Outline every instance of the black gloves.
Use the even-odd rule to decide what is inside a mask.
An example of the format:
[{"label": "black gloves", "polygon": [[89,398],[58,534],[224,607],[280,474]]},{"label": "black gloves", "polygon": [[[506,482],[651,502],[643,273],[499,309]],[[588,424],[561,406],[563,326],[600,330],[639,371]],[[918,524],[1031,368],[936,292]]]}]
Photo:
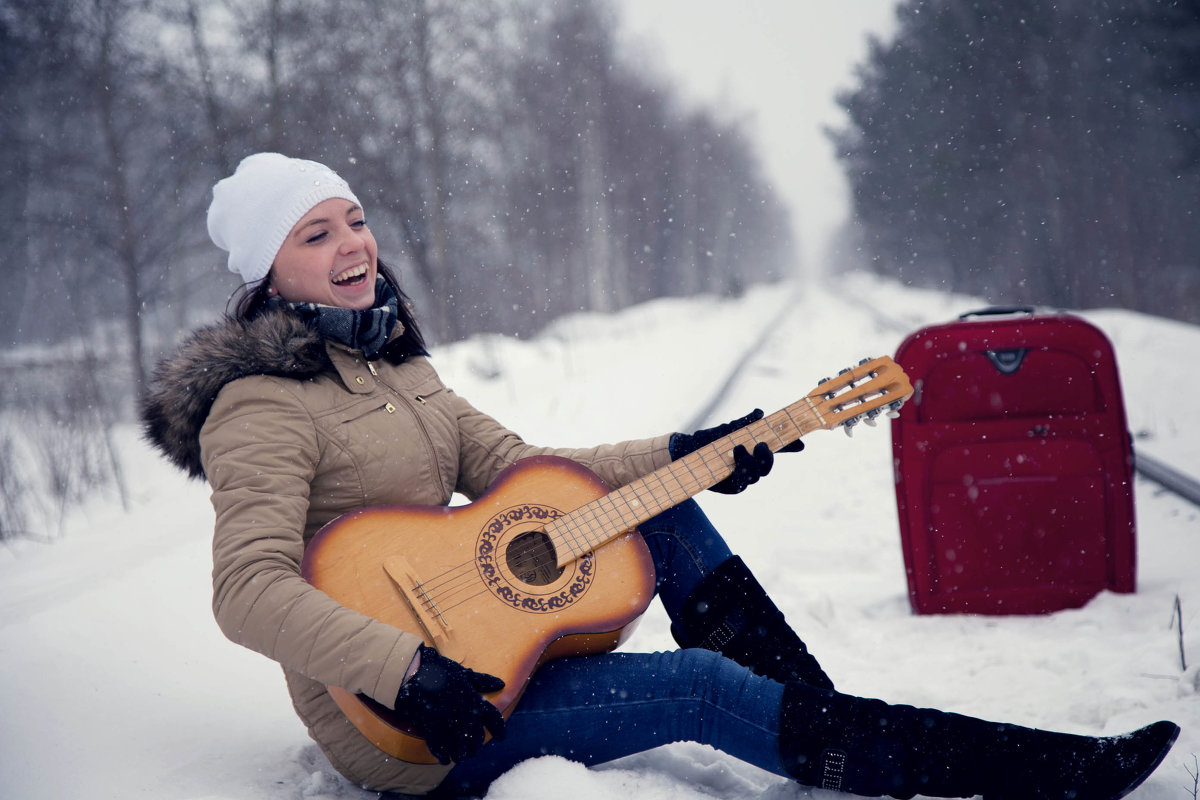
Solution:
[{"label": "black gloves", "polygon": [[[732,453],[734,463],[732,475],[711,487],[712,491],[724,494],[734,494],[739,493],[768,473],[772,467],[774,455],[766,442],[759,442],[750,453],[743,444],[735,446]],[[711,428],[699,430],[692,434],[673,433],[669,442],[669,449],[672,460],[676,460],[737,430],[764,417],[762,409],[756,409],[744,417]],[[803,440],[797,440],[779,449],[780,452],[798,452],[804,449]]]},{"label": "black gloves", "polygon": [[395,709],[420,735],[433,756],[443,764],[460,761],[474,754],[483,743],[486,729],[499,741],[505,734],[505,722],[499,710],[480,695],[501,690],[505,684],[500,678],[468,669],[456,661],[443,657],[434,648],[422,645],[420,649],[420,664],[413,676],[402,685],[396,700]]}]

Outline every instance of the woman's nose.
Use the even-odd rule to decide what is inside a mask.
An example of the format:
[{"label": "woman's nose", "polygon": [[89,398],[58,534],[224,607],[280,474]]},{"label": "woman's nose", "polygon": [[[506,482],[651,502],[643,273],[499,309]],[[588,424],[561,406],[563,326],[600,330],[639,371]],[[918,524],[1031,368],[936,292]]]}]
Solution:
[{"label": "woman's nose", "polygon": [[339,245],[340,252],[345,253],[352,253],[364,247],[365,240],[362,234],[352,228],[348,228],[340,238]]}]

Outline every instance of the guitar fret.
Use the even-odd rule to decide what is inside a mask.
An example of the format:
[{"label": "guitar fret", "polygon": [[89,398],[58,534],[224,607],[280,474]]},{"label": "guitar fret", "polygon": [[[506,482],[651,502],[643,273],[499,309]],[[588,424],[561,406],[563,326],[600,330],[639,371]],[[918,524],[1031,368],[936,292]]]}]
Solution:
[{"label": "guitar fret", "polygon": [[704,488],[702,483],[697,478],[690,464],[685,458],[676,463],[677,467],[673,470],[673,474],[680,488],[685,497],[693,496]]},{"label": "guitar fret", "polygon": [[639,506],[642,510],[640,515],[642,519],[649,519],[662,511],[663,507],[658,502],[657,494],[649,486],[649,475],[636,483],[635,490]]},{"label": "guitar fret", "polygon": [[584,505],[579,509],[582,513],[577,517],[577,524],[581,529],[586,548],[581,552],[589,552],[601,543],[602,537],[597,532],[597,528],[603,526],[598,513],[600,498]]},{"label": "guitar fret", "polygon": [[824,418],[817,408],[811,396],[803,398],[810,405],[810,410],[816,419],[819,427],[824,427],[825,423]]},{"label": "guitar fret", "polygon": [[678,460],[670,463],[580,508],[562,520],[559,526],[571,543],[563,545],[580,555],[726,478],[733,471],[732,450],[740,445],[750,449],[762,441],[776,451],[799,439],[812,430],[828,427],[813,398],[822,396],[811,394],[777,412],[745,427]]},{"label": "guitar fret", "polygon": [[[600,506],[604,511],[604,517],[608,530],[617,531],[625,531],[634,526],[628,524],[610,496],[606,496],[600,500]],[[614,514],[617,519],[614,521]]]},{"label": "guitar fret", "polygon": [[696,486],[698,487],[702,486],[702,482],[695,473],[690,464],[688,459],[684,458],[680,462],[691,476]]},{"label": "guitar fret", "polygon": [[643,492],[639,494],[639,499],[642,503],[642,507],[648,511],[650,516],[660,513],[665,507],[660,503],[658,494],[650,487],[650,475],[640,483],[640,488]]},{"label": "guitar fret", "polygon": [[557,526],[563,528],[565,533],[570,535],[573,544],[569,543],[564,540],[564,545],[575,554],[580,555],[588,550],[580,548],[577,533],[577,526],[574,513],[572,513],[560,518],[556,523]]},{"label": "guitar fret", "polygon": [[[577,509],[552,525],[560,534],[564,546],[577,557],[594,549],[619,533],[630,529],[722,480],[732,466],[719,442],[657,470]],[[750,447],[773,436],[776,450],[805,435],[813,422],[812,415],[801,406],[801,401],[728,436],[729,452],[739,444]],[[651,479],[657,484],[657,489],[650,488]]]},{"label": "guitar fret", "polygon": [[774,451],[790,443],[786,440],[785,440],[780,430],[773,425],[768,425],[768,428],[774,436],[778,446],[770,448]]},{"label": "guitar fret", "polygon": [[800,423],[796,421],[792,414],[792,410],[799,408],[798,404],[794,404],[782,410],[782,413],[786,415],[788,419],[797,431],[797,438],[799,438],[807,432]]},{"label": "guitar fret", "polygon": [[617,493],[622,505],[617,507],[617,500],[614,498],[614,507],[624,523],[626,529],[632,528],[649,517],[643,515],[637,510],[642,507],[639,499],[636,504],[630,502],[629,495],[634,493],[626,488]]},{"label": "guitar fret", "polygon": [[[716,483],[722,478],[714,471],[711,461],[711,453],[710,455],[701,456],[701,462],[709,473],[709,477],[707,482],[711,485]],[[724,463],[722,459],[722,467]]]},{"label": "guitar fret", "polygon": [[[700,462],[708,472],[708,479],[701,482],[710,487],[720,481],[721,477],[713,468],[711,461],[712,454],[701,456]],[[720,459],[720,454],[714,448],[714,452]],[[721,460],[722,467],[726,466],[722,458]]]},{"label": "guitar fret", "polygon": [[602,497],[587,503],[559,520],[556,524],[566,529],[571,535],[572,543],[563,542],[575,558],[591,551],[609,539],[605,534],[611,523],[601,518],[602,504],[606,498]]},{"label": "guitar fret", "polygon": [[596,548],[595,525],[595,510],[596,500],[582,506],[571,517],[571,523],[583,539],[583,545],[580,549],[581,554],[589,552]]},{"label": "guitar fret", "polygon": [[637,510],[645,508],[637,494],[637,486],[643,482],[638,480],[623,488],[619,493],[622,499],[635,521],[635,525],[644,519],[649,519],[651,515],[643,516],[643,512]]},{"label": "guitar fret", "polygon": [[[659,481],[666,492],[669,499],[673,499],[683,487],[679,480],[674,468],[674,463],[665,469],[657,472],[659,476]],[[664,474],[673,478],[678,490],[674,490],[669,487],[664,479]]]},{"label": "guitar fret", "polygon": [[624,519],[611,496],[607,495],[600,499],[598,509],[603,512],[605,527],[610,530],[617,531],[623,531],[628,527]]},{"label": "guitar fret", "polygon": [[[811,401],[808,397],[730,435],[726,440],[712,444],[585,505],[548,526],[558,533],[562,546],[576,558],[589,552],[610,539],[715,484],[728,475],[733,465],[725,456],[740,444],[750,448],[760,441],[774,442],[773,450],[777,450],[820,426],[802,403]],[[652,479],[658,488],[650,488]]]},{"label": "guitar fret", "polygon": [[577,555],[581,555],[591,549],[592,545],[588,537],[587,531],[583,524],[583,514],[578,514],[571,517],[568,524],[571,531],[574,544],[574,548]]}]

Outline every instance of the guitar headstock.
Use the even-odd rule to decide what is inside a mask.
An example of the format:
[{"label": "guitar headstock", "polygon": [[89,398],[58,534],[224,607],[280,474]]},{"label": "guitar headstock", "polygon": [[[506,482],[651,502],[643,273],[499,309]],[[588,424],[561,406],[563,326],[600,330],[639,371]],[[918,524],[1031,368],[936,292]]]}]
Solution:
[{"label": "guitar headstock", "polygon": [[865,359],[856,366],[842,370],[836,377],[824,379],[806,396],[823,428],[829,430],[842,425],[849,436],[860,421],[874,426],[879,415],[886,413],[890,416],[897,414],[903,403],[912,394],[913,389],[907,375],[890,357],[885,356],[873,359]]}]

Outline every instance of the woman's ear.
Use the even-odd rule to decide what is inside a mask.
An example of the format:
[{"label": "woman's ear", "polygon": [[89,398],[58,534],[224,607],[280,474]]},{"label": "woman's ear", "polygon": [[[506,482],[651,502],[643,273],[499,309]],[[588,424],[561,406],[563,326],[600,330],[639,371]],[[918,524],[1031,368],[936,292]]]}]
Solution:
[{"label": "woman's ear", "polygon": [[274,297],[278,295],[278,291],[276,287],[270,282],[267,287],[266,293],[268,297]]}]

